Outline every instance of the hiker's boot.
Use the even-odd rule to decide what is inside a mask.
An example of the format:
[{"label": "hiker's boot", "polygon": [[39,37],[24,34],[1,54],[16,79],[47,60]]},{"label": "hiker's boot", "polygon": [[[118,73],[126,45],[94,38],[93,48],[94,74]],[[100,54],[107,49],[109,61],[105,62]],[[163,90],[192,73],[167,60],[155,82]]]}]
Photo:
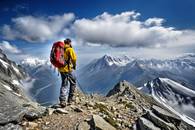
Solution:
[{"label": "hiker's boot", "polygon": [[67,102],[65,101],[60,101],[60,106],[63,108],[67,106]]},{"label": "hiker's boot", "polygon": [[68,101],[69,104],[74,104],[76,100],[75,96],[69,96]]}]

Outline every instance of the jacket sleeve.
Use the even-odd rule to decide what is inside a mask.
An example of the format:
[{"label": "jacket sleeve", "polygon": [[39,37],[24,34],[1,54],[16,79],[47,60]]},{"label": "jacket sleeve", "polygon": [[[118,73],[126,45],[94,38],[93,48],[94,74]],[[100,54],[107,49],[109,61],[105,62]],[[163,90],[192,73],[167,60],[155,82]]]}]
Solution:
[{"label": "jacket sleeve", "polygon": [[71,48],[69,52],[72,64],[74,65],[72,66],[76,66],[76,62],[77,58],[76,54],[73,48]]}]

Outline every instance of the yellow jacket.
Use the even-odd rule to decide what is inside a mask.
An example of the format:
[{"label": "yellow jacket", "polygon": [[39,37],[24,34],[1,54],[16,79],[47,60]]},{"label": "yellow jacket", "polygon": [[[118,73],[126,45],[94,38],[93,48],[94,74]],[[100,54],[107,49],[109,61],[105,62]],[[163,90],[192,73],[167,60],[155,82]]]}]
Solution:
[{"label": "yellow jacket", "polygon": [[73,66],[76,66],[76,62],[77,58],[76,54],[73,48],[69,47],[65,47],[64,55],[65,61],[68,61],[69,59],[69,66],[67,65],[64,67],[59,68],[57,69],[61,72],[72,72]]}]

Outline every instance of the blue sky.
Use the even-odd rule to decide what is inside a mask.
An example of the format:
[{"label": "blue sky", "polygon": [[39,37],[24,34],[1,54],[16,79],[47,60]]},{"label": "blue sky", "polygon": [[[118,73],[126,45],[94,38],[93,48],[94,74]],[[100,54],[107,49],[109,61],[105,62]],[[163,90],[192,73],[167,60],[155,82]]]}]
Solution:
[{"label": "blue sky", "polygon": [[23,15],[49,15],[62,14],[66,12],[73,12],[79,18],[92,18],[104,12],[108,12],[114,14],[119,13],[124,11],[135,10],[143,14],[142,18],[145,19],[151,17],[161,17],[167,19],[167,24],[179,28],[195,28],[195,1],[193,0],[146,0],[148,1],[142,0],[106,0],[108,1],[102,0],[56,0],[49,0],[51,1],[43,0],[13,0],[8,1],[6,0],[2,0],[0,5],[1,9],[0,15],[4,18],[1,18],[0,23],[1,25],[6,23],[10,23],[11,18]]},{"label": "blue sky", "polygon": [[[0,29],[0,47],[9,53],[10,57],[20,60],[26,57],[34,56],[39,57],[48,57],[52,42],[68,37],[72,38],[74,46],[80,57],[81,61],[95,58],[105,54],[120,55],[124,54],[143,57],[147,56],[160,58],[165,57],[169,57],[185,53],[190,53],[195,51],[194,37],[195,35],[195,0],[122,0],[57,0],[15,0],[13,1],[1,0],[0,5]],[[12,52],[10,49],[16,49]]]}]

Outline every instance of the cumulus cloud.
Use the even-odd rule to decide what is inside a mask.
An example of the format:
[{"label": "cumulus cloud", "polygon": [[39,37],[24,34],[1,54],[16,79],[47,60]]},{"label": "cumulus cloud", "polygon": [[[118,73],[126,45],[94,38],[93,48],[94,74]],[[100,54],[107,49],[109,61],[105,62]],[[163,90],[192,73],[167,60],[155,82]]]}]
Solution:
[{"label": "cumulus cloud", "polygon": [[162,24],[165,20],[161,18],[150,18],[148,19],[143,23],[148,26],[153,26],[151,25],[156,26],[161,26]]},{"label": "cumulus cloud", "polygon": [[7,41],[2,41],[0,44],[0,49],[2,49],[4,51],[8,53],[16,54],[20,54],[22,51],[19,49],[14,45],[13,45]]},{"label": "cumulus cloud", "polygon": [[161,18],[150,18],[144,21],[139,20],[140,13],[138,13],[134,11],[128,11],[120,14],[113,15],[108,13],[104,13],[100,15],[99,15],[92,19],[88,19],[84,18],[83,19],[79,19],[74,22],[73,29],[78,39],[83,41],[84,43],[97,44],[104,44],[112,46],[119,46],[142,47],[153,47],[157,48],[161,47],[178,46],[186,45],[190,44],[190,45],[195,43],[195,31],[193,30],[179,30],[175,29],[172,27],[166,27],[162,25],[165,21],[165,20]]},{"label": "cumulus cloud", "polygon": [[120,46],[137,47],[157,48],[170,47],[194,46],[195,42],[195,30],[179,30],[172,27],[168,27],[163,25],[166,20],[162,18],[155,17],[144,20],[140,20],[139,18],[141,15],[140,13],[133,11],[121,12],[123,13],[113,15],[106,12],[95,17],[91,19],[84,18],[80,19],[76,19],[74,13],[66,13],[62,15],[47,16],[47,17],[24,16],[12,19],[12,25],[5,25],[1,28],[1,32],[4,39],[9,40],[16,40],[18,39],[33,43],[37,43],[44,42],[48,40],[64,39],[64,37],[71,37],[76,39],[75,43],[79,44],[84,43],[91,46],[98,46],[102,44],[116,47]]},{"label": "cumulus cloud", "polygon": [[64,34],[65,32],[64,31],[67,26],[75,19],[75,17],[73,13],[66,13],[68,14],[50,16],[46,17],[45,17],[25,16],[12,19],[12,25],[4,25],[2,28],[2,34],[5,39],[12,40],[18,39],[23,40],[30,42],[45,42],[45,41],[54,39],[60,35],[65,35]]}]

